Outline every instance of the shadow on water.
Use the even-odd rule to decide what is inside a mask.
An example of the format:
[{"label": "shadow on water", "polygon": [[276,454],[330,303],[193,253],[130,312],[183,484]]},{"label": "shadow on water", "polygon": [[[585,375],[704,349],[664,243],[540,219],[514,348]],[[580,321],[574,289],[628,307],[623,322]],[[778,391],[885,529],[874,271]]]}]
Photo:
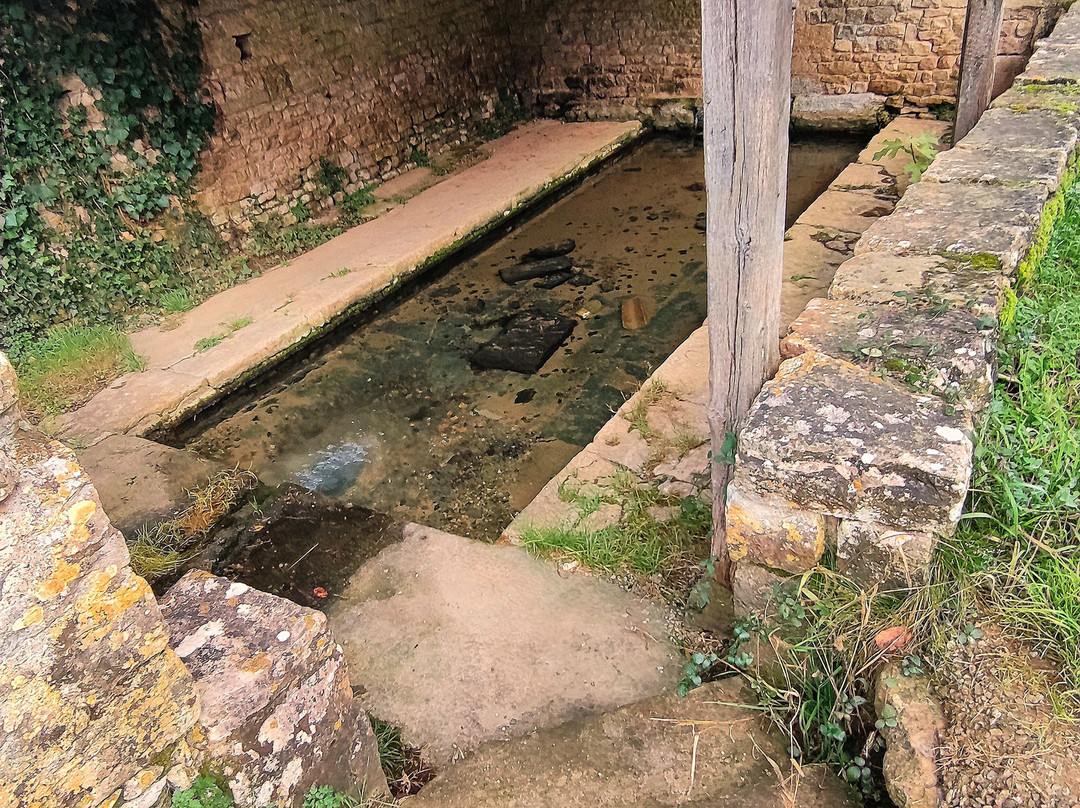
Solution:
[{"label": "shadow on water", "polygon": [[[296,483],[338,500],[341,520],[352,505],[476,538],[492,539],[688,335],[702,323],[705,315],[704,235],[698,222],[705,203],[701,142],[659,137],[652,139],[492,245],[446,269],[363,324],[221,410],[185,435],[187,446],[209,457],[252,468],[267,485]],[[523,312],[570,317],[578,322],[571,335],[537,373],[528,376],[505,370],[476,370],[469,361],[476,349],[496,336],[510,317]],[[788,218],[792,222],[856,155],[863,142],[844,137],[792,142]],[[553,289],[538,288],[533,280],[507,286],[497,270],[517,263],[529,249],[569,238],[578,243],[571,255],[580,276]],[[622,303],[638,297],[650,319],[645,326],[634,331],[623,326]]]}]

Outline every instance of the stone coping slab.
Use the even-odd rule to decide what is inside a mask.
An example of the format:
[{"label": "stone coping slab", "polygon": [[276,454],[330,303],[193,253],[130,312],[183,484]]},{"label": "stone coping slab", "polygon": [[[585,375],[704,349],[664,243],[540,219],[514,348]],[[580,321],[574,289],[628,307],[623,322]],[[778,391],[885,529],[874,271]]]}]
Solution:
[{"label": "stone coping slab", "polygon": [[[280,359],[348,314],[386,294],[425,265],[483,233],[555,187],[574,180],[643,132],[640,122],[567,123],[547,120],[532,122],[488,146],[491,156],[426,190],[401,205],[248,282],[218,294],[185,314],[175,328],[154,327],[132,335],[134,350],[148,362],[145,372],[123,375],[79,410],[63,419],[62,435],[70,441],[92,445],[107,434],[142,434],[175,424]],[[197,342],[218,335],[228,335],[208,350],[196,351]],[[235,330],[229,325],[247,319],[249,324]]]}]

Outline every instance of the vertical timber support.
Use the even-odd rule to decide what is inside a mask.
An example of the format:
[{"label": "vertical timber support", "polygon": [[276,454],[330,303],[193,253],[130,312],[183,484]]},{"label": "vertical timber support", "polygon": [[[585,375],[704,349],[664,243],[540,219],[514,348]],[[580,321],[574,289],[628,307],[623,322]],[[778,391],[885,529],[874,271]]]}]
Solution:
[{"label": "vertical timber support", "polygon": [[719,583],[731,587],[731,562],[725,535],[725,500],[732,469],[723,456],[734,448],[730,435],[778,364],[790,101],[790,78],[794,14],[792,0],[702,0],[703,34],[702,49],[705,107],[705,163],[707,204],[708,320],[711,388],[708,410],[713,451],[713,549]]},{"label": "vertical timber support", "polygon": [[960,66],[954,142],[958,141],[973,128],[989,105],[994,84],[995,64],[1004,11],[1004,0],[968,0]]}]

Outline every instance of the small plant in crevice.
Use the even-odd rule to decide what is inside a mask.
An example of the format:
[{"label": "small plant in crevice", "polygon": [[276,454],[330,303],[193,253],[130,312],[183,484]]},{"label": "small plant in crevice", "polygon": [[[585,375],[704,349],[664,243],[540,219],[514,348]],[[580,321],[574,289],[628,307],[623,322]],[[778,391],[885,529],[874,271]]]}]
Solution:
[{"label": "small plant in crevice", "polygon": [[720,657],[715,653],[693,652],[684,667],[681,678],[677,686],[677,692],[678,696],[684,696],[710,679],[710,675],[719,668]]},{"label": "small plant in crevice", "polygon": [[431,166],[431,158],[427,151],[418,147],[414,147],[409,156],[408,161],[418,167],[422,168]]},{"label": "small plant in crevice", "polygon": [[435,771],[422,759],[421,750],[406,743],[400,728],[371,716],[370,721],[376,738],[382,768],[394,798],[406,797],[416,793],[435,776]]},{"label": "small plant in crevice", "polygon": [[936,157],[940,149],[940,139],[935,135],[929,132],[924,132],[905,140],[900,138],[884,141],[883,148],[874,154],[873,159],[892,158],[901,153],[908,155],[911,159],[904,167],[904,171],[908,174],[912,182],[918,182],[923,174]]},{"label": "small plant in crevice", "polygon": [[331,196],[342,191],[348,181],[348,173],[340,166],[327,158],[321,158],[314,179],[317,186],[323,196]]},{"label": "small plant in crevice", "polygon": [[234,804],[232,796],[227,787],[204,775],[195,779],[189,788],[177,791],[172,795],[171,808],[233,808]]},{"label": "small plant in crevice", "polygon": [[346,194],[338,206],[344,216],[349,222],[358,219],[367,208],[377,201],[374,193],[377,183],[372,183],[350,193]]}]

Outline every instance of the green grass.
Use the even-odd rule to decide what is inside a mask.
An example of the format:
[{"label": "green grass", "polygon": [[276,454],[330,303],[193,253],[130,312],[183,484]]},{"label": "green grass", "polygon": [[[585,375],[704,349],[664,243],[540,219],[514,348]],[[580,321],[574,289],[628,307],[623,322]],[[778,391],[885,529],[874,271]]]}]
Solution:
[{"label": "green grass", "polygon": [[[639,485],[627,475],[621,479],[616,479],[610,491],[589,496],[576,495],[572,490],[559,491],[563,499],[575,505],[584,517],[606,505],[617,504],[623,509],[618,523],[599,530],[587,530],[547,528],[525,530],[521,538],[523,545],[536,554],[552,554],[573,559],[589,569],[619,574],[630,573],[646,576],[667,573],[680,566],[693,565],[706,553],[711,523],[710,507],[697,497],[681,499],[666,497],[655,488]],[[657,522],[648,512],[653,506],[678,506],[678,512],[669,521]]]},{"label": "green grass", "polygon": [[188,289],[179,289],[167,292],[162,297],[160,301],[160,305],[167,313],[171,314],[182,313],[188,311],[194,307],[194,302]]},{"label": "green grass", "polygon": [[17,352],[13,357],[20,384],[21,399],[25,410],[32,420],[37,421],[66,412],[84,403],[95,393],[122,373],[142,370],[146,364],[134,351],[127,336],[118,329],[107,326],[63,326],[52,329],[44,338]]}]

